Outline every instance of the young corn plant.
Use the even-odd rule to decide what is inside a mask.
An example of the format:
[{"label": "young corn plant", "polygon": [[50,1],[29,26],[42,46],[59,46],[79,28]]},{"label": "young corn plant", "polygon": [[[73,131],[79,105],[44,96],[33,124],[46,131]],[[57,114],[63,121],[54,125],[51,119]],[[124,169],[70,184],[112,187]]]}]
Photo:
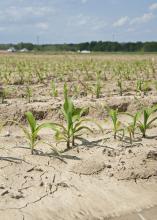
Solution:
[{"label": "young corn plant", "polygon": [[132,118],[132,122],[128,124],[130,125],[129,126],[133,127],[132,128],[132,132],[133,138],[135,136],[135,132],[138,126],[138,121],[141,115],[141,114],[140,110],[139,112],[134,113],[136,114],[125,113]]},{"label": "young corn plant", "polygon": [[138,127],[140,130],[142,134],[143,138],[147,137],[146,136],[146,132],[148,128],[149,129],[153,122],[157,120],[157,117],[155,117],[151,119],[150,119],[154,112],[155,113],[157,110],[157,105],[154,105],[156,106],[145,108],[143,111],[143,119],[141,122],[139,119],[138,123]]},{"label": "young corn plant", "polygon": [[116,109],[117,110],[111,109],[109,111],[109,115],[111,118],[113,125],[114,139],[118,138],[117,137],[117,133],[120,132],[122,132],[123,135],[121,136],[124,136],[124,129],[120,126],[122,125],[118,118],[118,110]]},{"label": "young corn plant", "polygon": [[6,89],[2,88],[0,88],[0,92],[1,104],[4,104],[5,103],[5,99],[6,99],[8,93]]},{"label": "young corn plant", "polygon": [[132,146],[133,140],[133,139],[135,136],[135,132],[138,127],[138,123],[137,125],[139,119],[141,115],[141,112],[138,112],[134,115],[129,113],[125,113],[128,115],[132,118],[132,122],[127,125],[126,128],[127,132],[129,133],[130,143]]},{"label": "young corn plant", "polygon": [[31,154],[34,154],[34,150],[37,144],[40,142],[39,137],[38,135],[40,130],[44,128],[50,128],[55,129],[56,124],[54,123],[42,123],[41,125],[37,125],[37,122],[35,118],[31,112],[26,112],[26,117],[29,127],[28,129],[21,125],[19,125],[22,129],[24,133],[28,143],[31,150]]},{"label": "young corn plant", "polygon": [[142,93],[143,81],[144,80],[137,80],[136,85],[136,94],[140,93],[141,94]]},{"label": "young corn plant", "polygon": [[64,98],[65,100],[68,96],[68,88],[67,83],[64,83],[63,94],[64,92]]},{"label": "young corn plant", "polygon": [[73,97],[77,98],[78,96],[79,98],[80,92],[80,88],[78,84],[76,85],[74,85],[72,90],[73,94]]},{"label": "young corn plant", "polygon": [[58,91],[56,87],[56,85],[54,81],[51,81],[51,94],[53,97],[57,97],[58,95]]},{"label": "young corn plant", "polygon": [[100,98],[101,90],[101,86],[100,81],[101,80],[97,79],[95,89],[96,97],[97,99]]},{"label": "young corn plant", "polygon": [[133,137],[134,133],[133,135],[134,131],[133,129],[134,129],[132,124],[129,124],[126,128],[126,129],[129,134],[130,144],[132,147],[133,141]]},{"label": "young corn plant", "polygon": [[91,87],[89,86],[87,82],[84,81],[83,83],[80,79],[79,82],[82,87],[83,91],[81,92],[82,96],[87,96],[88,94],[88,92],[93,92]]},{"label": "young corn plant", "polygon": [[86,109],[82,108],[79,108],[75,107],[72,101],[69,97],[66,97],[64,103],[63,107],[62,112],[66,121],[66,125],[65,126],[61,125],[56,129],[56,139],[59,141],[66,141],[67,147],[67,149],[71,149],[70,145],[71,143],[73,147],[75,144],[75,138],[81,135],[80,132],[85,129],[91,132],[93,131],[88,127],[83,125],[83,122],[86,122],[90,120],[88,119],[81,118]]},{"label": "young corn plant", "polygon": [[122,81],[120,80],[119,79],[117,84],[119,88],[119,93],[121,97],[123,94]]},{"label": "young corn plant", "polygon": [[37,68],[36,66],[36,74],[38,78],[38,81],[41,83],[43,83],[44,78],[43,74],[43,70],[42,67],[38,66]]},{"label": "young corn plant", "polygon": [[101,89],[100,76],[100,72],[97,72],[96,77],[96,85],[95,90],[97,100],[99,97],[100,99]]},{"label": "young corn plant", "polygon": [[26,98],[28,102],[29,103],[30,103],[33,95],[32,88],[31,90],[30,86],[26,86]]},{"label": "young corn plant", "polygon": [[70,149],[72,144],[72,146],[75,146],[75,139],[80,136],[82,135],[82,131],[85,130],[89,130],[87,131],[94,132],[89,127],[84,125],[84,123],[90,121],[94,123],[102,130],[101,126],[96,122],[93,120],[85,118],[83,118],[83,116],[87,111],[87,109],[85,108],[81,108],[75,107],[73,101],[67,95],[67,89],[65,86],[64,91],[64,102],[62,110],[62,112],[66,122],[66,125],[61,125],[55,128],[56,134],[56,139],[59,141],[65,141],[67,145],[67,149]]}]

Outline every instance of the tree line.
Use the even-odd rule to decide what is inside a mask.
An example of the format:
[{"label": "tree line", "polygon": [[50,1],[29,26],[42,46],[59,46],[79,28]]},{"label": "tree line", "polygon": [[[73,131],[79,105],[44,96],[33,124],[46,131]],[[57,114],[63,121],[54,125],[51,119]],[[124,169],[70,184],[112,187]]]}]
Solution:
[{"label": "tree line", "polygon": [[30,43],[26,43],[10,44],[0,44],[0,50],[6,50],[10,48],[10,47],[14,47],[17,51],[18,50],[25,48],[31,51],[74,51],[72,52],[86,50],[96,52],[157,52],[157,42],[153,41],[154,42],[129,42],[123,43],[107,41],[90,41],[92,42],[87,42],[75,44],[49,44],[45,44],[39,45]]}]

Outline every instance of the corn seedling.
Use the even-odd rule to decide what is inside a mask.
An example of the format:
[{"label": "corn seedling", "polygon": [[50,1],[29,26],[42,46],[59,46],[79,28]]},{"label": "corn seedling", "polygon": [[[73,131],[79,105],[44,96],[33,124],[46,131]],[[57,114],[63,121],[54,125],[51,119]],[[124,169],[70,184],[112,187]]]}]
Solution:
[{"label": "corn seedling", "polygon": [[143,121],[138,121],[138,126],[142,134],[143,138],[147,137],[146,136],[146,132],[148,128],[149,129],[152,123],[156,120],[157,120],[157,117],[155,117],[151,119],[150,118],[154,112],[155,113],[157,111],[157,107],[156,105],[150,108],[145,108],[143,111]]},{"label": "corn seedling", "polygon": [[100,72],[101,74],[100,70],[98,73],[97,71],[96,78],[96,86],[95,91],[96,89],[95,94],[96,92],[96,98],[100,98],[101,90],[100,76]]},{"label": "corn seedling", "polygon": [[136,85],[136,94],[139,93],[141,94],[142,92],[143,80],[137,80]]},{"label": "corn seedling", "polygon": [[63,94],[64,92],[64,99],[66,99],[68,95],[68,90],[67,83],[64,83]]},{"label": "corn seedling", "polygon": [[111,118],[113,125],[114,139],[118,138],[117,137],[117,133],[121,131],[122,131],[124,137],[124,129],[121,128],[121,124],[122,125],[118,118],[118,110],[110,109],[109,111],[109,115]]},{"label": "corn seedling", "polygon": [[39,65],[39,67],[36,67],[36,74],[38,78],[38,80],[41,84],[42,83],[44,79],[42,69]]},{"label": "corn seedling", "polygon": [[134,114],[134,115],[129,113],[125,113],[132,118],[132,122],[128,125],[131,126],[132,131],[132,135],[134,138],[135,134],[135,130],[137,129],[138,125],[137,124],[139,119],[141,115],[141,112],[138,112]]},{"label": "corn seedling", "polygon": [[0,91],[0,96],[2,105],[4,103],[8,93],[6,89],[2,88]]},{"label": "corn seedling", "polygon": [[123,94],[122,81],[120,80],[119,79],[117,84],[119,88],[119,93],[121,97]]},{"label": "corn seedling", "polygon": [[96,89],[95,94],[96,92],[96,97],[97,99],[100,98],[101,88],[100,80],[98,79],[97,78],[96,84],[95,91]]},{"label": "corn seedling", "polygon": [[83,122],[89,121],[87,119],[83,119],[82,116],[85,110],[84,108],[79,108],[75,107],[72,101],[69,97],[66,97],[65,100],[63,107],[62,112],[66,121],[66,126],[63,126],[61,125],[56,132],[56,139],[60,141],[62,140],[67,142],[67,149],[71,148],[70,147],[70,144],[71,142],[73,147],[75,144],[75,139],[78,135],[78,133],[84,129],[88,130],[91,132],[93,131],[88,127],[83,125],[82,126]]},{"label": "corn seedling", "polygon": [[39,137],[38,135],[40,130],[44,128],[50,128],[55,129],[56,124],[54,123],[42,123],[41,125],[37,125],[37,122],[35,118],[31,112],[27,112],[25,115],[26,115],[26,117],[29,127],[28,129],[21,125],[19,125],[22,129],[28,142],[29,146],[31,150],[31,154],[35,153],[34,152],[34,149],[39,142],[40,142]]},{"label": "corn seedling", "polygon": [[[62,112],[66,122],[66,126],[61,125],[57,127],[56,132],[56,139],[60,141],[66,141],[67,147],[67,149],[70,149],[70,145],[72,142],[72,146],[74,146],[76,137],[78,137],[83,134],[81,133],[79,133],[83,130],[87,130],[91,132],[92,132],[92,128],[91,130],[88,126],[86,126],[82,124],[88,121],[92,121],[93,120],[82,118],[83,114],[88,110],[85,108],[78,108],[74,106],[74,104],[71,99],[67,95],[67,91],[65,88],[64,92],[65,90],[64,96],[65,98],[62,110]],[[99,128],[101,128],[97,123],[93,121]]]},{"label": "corn seedling", "polygon": [[129,134],[129,136],[131,147],[133,142],[134,129],[132,124],[129,124],[126,128],[126,129]]},{"label": "corn seedling", "polygon": [[30,87],[31,86],[26,86],[26,98],[29,104],[31,101],[31,99],[33,95],[32,90]]},{"label": "corn seedling", "polygon": [[127,125],[129,126],[126,126],[126,129],[129,134],[130,142],[131,146],[133,142],[133,138],[135,137],[135,132],[138,127],[138,123],[137,125],[140,115],[141,117],[141,112],[138,112],[134,115],[129,113],[125,113],[128,115],[132,118],[132,122]]},{"label": "corn seedling", "polygon": [[74,85],[72,89],[73,94],[74,95],[72,96],[77,98],[78,97],[80,93],[80,89],[79,85]]},{"label": "corn seedling", "polygon": [[87,82],[82,82],[80,79],[79,82],[82,86],[83,88],[82,94],[84,94],[81,96],[87,96],[88,92],[93,92],[93,86],[92,88],[89,86],[88,86]]},{"label": "corn seedling", "polygon": [[57,89],[54,81],[51,81],[51,94],[53,97],[57,97],[58,95],[58,90]]}]

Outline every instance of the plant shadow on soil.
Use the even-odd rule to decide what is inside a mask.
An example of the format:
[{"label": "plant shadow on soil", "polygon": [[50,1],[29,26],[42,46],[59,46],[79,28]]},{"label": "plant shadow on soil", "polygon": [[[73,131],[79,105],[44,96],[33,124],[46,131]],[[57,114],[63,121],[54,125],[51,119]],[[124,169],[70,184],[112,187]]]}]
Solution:
[{"label": "plant shadow on soil", "polygon": [[23,161],[22,159],[13,157],[0,157],[0,160],[11,162],[15,163],[19,163]]},{"label": "plant shadow on soil", "polygon": [[82,142],[82,143],[77,145],[76,147],[84,146],[90,148],[92,148],[96,146],[99,147],[103,147],[105,146],[98,143],[100,143],[104,140],[102,138],[98,140],[94,141],[88,141],[87,139],[80,137],[78,138],[76,138]]},{"label": "plant shadow on soil", "polygon": [[[66,159],[71,160],[80,160],[82,159],[78,157],[73,155],[68,155],[62,153],[64,153],[70,150],[65,150],[62,152],[61,153],[56,151],[57,152],[53,152],[53,151],[49,153],[46,152],[45,154],[44,152],[40,150],[34,149],[34,154],[32,155],[36,156],[49,157],[53,157],[58,159],[65,163],[68,163],[64,160]],[[22,147],[18,146],[20,147],[16,147],[14,148],[18,148],[30,150],[30,148],[28,147]]]}]

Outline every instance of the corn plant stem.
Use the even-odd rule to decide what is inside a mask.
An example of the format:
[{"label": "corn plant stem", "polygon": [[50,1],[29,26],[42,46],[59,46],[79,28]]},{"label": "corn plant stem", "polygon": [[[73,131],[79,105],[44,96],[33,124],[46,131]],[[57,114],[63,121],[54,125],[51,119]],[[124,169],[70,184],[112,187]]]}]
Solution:
[{"label": "corn plant stem", "polygon": [[75,146],[75,136],[72,136],[72,146]]},{"label": "corn plant stem", "polygon": [[31,153],[33,156],[34,152],[34,149],[32,147],[31,149]]},{"label": "corn plant stem", "polygon": [[132,134],[130,132],[130,141],[131,147],[133,142],[132,138]]},{"label": "corn plant stem", "polygon": [[70,139],[68,137],[67,142],[67,149],[70,149]]},{"label": "corn plant stem", "polygon": [[144,130],[143,135],[143,136],[141,137],[146,138],[146,130],[145,132]]},{"label": "corn plant stem", "polygon": [[115,130],[114,135],[114,139],[118,138],[117,137],[117,132]]}]

